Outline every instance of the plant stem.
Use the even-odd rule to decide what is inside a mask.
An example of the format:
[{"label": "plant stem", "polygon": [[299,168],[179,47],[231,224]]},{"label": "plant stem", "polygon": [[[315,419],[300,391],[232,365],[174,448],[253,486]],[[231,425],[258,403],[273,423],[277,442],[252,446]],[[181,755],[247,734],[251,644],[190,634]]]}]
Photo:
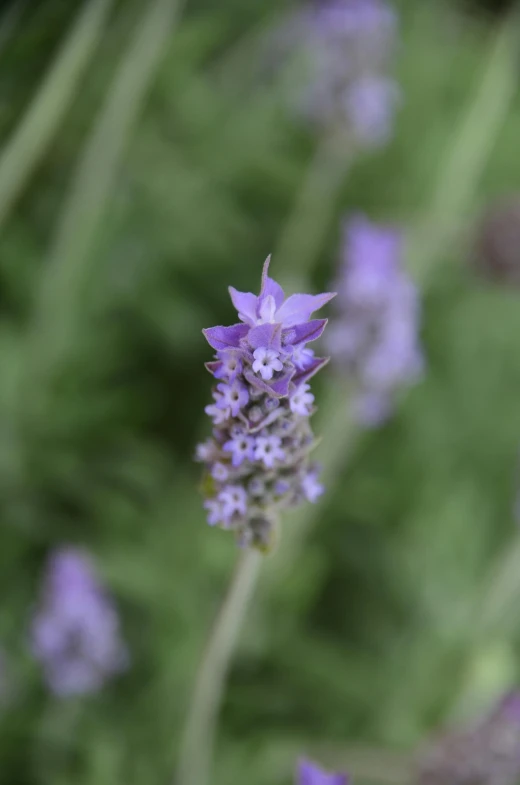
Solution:
[{"label": "plant stem", "polygon": [[308,167],[294,207],[275,249],[273,259],[277,270],[282,269],[282,277],[297,279],[293,282],[304,292],[314,263],[321,248],[332,218],[338,195],[355,154],[354,145],[343,135],[324,136],[318,147]]},{"label": "plant stem", "polygon": [[217,719],[225,682],[240,630],[243,621],[258,578],[262,555],[254,549],[247,549],[240,556],[231,582],[203,655],[185,725],[176,780],[177,785],[208,785],[209,775]]},{"label": "plant stem", "polygon": [[[224,685],[247,606],[256,586],[262,555],[249,549],[243,555],[238,564],[227,595],[215,624],[198,673],[194,694],[185,725],[177,774],[177,785],[208,785],[216,723]],[[309,167],[302,188],[297,197],[295,205],[281,238],[275,260],[279,260],[282,270],[289,270],[296,265],[298,280],[305,280],[311,269],[313,260],[318,251],[350,159],[338,140],[327,139],[323,141]]]},{"label": "plant stem", "polygon": [[[0,153],[0,224],[4,223],[21,191],[45,153],[70,105],[80,88],[81,80],[91,61],[104,29],[105,24],[112,6],[112,0],[91,0],[81,11],[73,29],[66,39],[64,45],[19,125]],[[5,37],[23,9],[23,3],[14,6],[9,16],[4,19],[0,36]]]}]

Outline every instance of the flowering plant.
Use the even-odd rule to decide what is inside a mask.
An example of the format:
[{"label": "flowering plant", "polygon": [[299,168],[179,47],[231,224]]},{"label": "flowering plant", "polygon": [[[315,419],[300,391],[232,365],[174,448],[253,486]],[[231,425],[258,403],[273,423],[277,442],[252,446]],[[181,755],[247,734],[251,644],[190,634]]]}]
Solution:
[{"label": "flowering plant", "polygon": [[309,379],[327,363],[327,358],[316,357],[308,344],[321,336],[327,323],[327,319],[311,319],[312,314],[332,299],[334,294],[294,294],[286,299],[282,287],[268,276],[270,256],[264,264],[260,295],[240,292],[230,286],[229,292],[241,322],[231,326],[216,326],[203,331],[207,341],[216,352],[214,360],[205,365],[216,381],[212,403],[205,408],[213,423],[213,437],[197,447],[197,459],[206,465],[204,487],[209,524],[235,531],[242,545],[252,545],[263,549],[270,548],[278,512],[306,500],[315,502],[323,490],[317,478],[318,468],[309,459],[316,442],[308,420],[314,410],[314,397],[310,391]]}]

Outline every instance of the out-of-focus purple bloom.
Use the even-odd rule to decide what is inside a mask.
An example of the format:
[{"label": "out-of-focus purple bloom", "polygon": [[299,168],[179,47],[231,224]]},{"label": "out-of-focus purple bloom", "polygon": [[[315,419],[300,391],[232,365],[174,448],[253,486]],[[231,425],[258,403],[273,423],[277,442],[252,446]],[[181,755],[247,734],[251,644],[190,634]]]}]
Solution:
[{"label": "out-of-focus purple bloom", "polygon": [[308,759],[303,759],[298,763],[296,785],[348,785],[349,779],[346,774],[338,773],[330,773],[325,771],[320,767]]},{"label": "out-of-focus purple bloom", "polygon": [[305,497],[309,502],[315,503],[320,496],[324,493],[324,487],[318,480],[318,472],[316,468],[313,468],[306,473],[301,484],[302,490]]},{"label": "out-of-focus purple bloom", "polygon": [[516,691],[508,694],[498,702],[489,715],[478,721],[469,728],[449,733],[433,742],[423,753],[419,760],[417,774],[418,785],[516,785],[520,779],[520,692]]},{"label": "out-of-focus purple bloom", "polygon": [[213,392],[215,403],[205,408],[214,425],[212,439],[198,446],[195,457],[205,465],[208,524],[234,530],[242,544],[265,548],[269,547],[278,512],[305,500],[316,501],[323,489],[316,480],[317,470],[310,462],[309,455],[315,443],[309,421],[314,401],[308,381],[328,360],[316,356],[306,345],[322,336],[327,319],[311,319],[312,314],[332,299],[333,293],[316,295],[296,294],[286,298],[282,289],[268,274],[270,259],[264,265],[260,295],[229,289],[231,298],[241,322],[229,327],[217,326],[203,331],[211,347],[216,351],[215,359],[205,366],[219,382]]},{"label": "out-of-focus purple bloom", "polygon": [[72,547],[64,547],[53,553],[50,559],[45,578],[41,603],[33,621],[32,630],[32,650],[35,657],[42,665],[48,685],[56,695],[66,696],[97,692],[109,678],[123,670],[128,664],[128,654],[120,636],[119,618],[113,603],[100,584],[91,561],[84,553]]},{"label": "out-of-focus purple bloom", "polygon": [[285,459],[285,453],[282,447],[282,439],[277,435],[271,435],[263,436],[261,435],[256,438],[256,443],[254,455],[255,460],[263,462],[264,466],[268,468],[273,468],[277,462],[283,462]]},{"label": "out-of-focus purple bloom", "polygon": [[373,76],[367,76],[358,79],[353,85],[347,96],[346,110],[356,137],[362,140],[369,146],[382,146],[390,140],[393,129],[393,110],[400,96],[399,91],[394,81],[388,78]]},{"label": "out-of-focus purple bloom", "polygon": [[400,91],[388,74],[394,52],[397,35],[397,15],[386,0],[315,0],[304,13],[296,17],[288,40],[297,41],[306,63],[306,81],[299,102],[301,110],[315,125],[344,131],[360,145],[367,147],[379,146],[387,142],[391,135],[395,110],[400,98]]},{"label": "out-of-focus purple bloom", "polygon": [[423,370],[423,358],[419,341],[420,307],[417,290],[401,267],[402,247],[400,234],[394,229],[373,224],[360,215],[349,221],[346,226],[343,255],[338,282],[337,318],[332,322],[328,337],[327,348],[338,366],[342,367],[355,386],[354,416],[363,426],[374,427],[385,421],[391,414],[394,395],[399,388],[417,381]]}]

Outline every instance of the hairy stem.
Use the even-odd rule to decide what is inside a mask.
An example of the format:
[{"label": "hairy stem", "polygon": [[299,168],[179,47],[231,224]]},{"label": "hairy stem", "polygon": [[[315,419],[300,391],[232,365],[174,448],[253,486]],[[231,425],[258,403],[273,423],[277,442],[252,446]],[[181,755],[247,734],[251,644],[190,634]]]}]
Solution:
[{"label": "hairy stem", "polygon": [[177,785],[208,785],[216,725],[225,682],[243,621],[257,582],[262,556],[257,550],[249,549],[241,554],[236,567],[235,572],[204,652],[198,673],[192,700],[187,715],[181,749],[176,781]]}]

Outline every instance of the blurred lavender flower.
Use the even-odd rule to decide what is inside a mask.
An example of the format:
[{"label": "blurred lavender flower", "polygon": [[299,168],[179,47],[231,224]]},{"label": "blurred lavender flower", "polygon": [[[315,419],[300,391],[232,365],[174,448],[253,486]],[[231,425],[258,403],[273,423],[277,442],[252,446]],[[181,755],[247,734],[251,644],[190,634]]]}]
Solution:
[{"label": "blurred lavender flower", "polygon": [[328,773],[309,760],[304,759],[299,762],[297,772],[297,785],[348,785],[349,781],[347,775],[340,773]]},{"label": "blurred lavender flower", "polygon": [[356,398],[354,403],[355,417],[364,426],[375,427],[388,418],[392,410],[394,393],[400,386],[415,382],[422,372],[423,359],[418,339],[420,312],[417,290],[409,278],[401,269],[402,242],[400,234],[394,229],[373,224],[362,216],[356,216],[346,224],[342,263],[338,283],[337,317],[329,329],[327,347],[336,363],[345,370],[354,383],[356,390]]},{"label": "blurred lavender flower", "polygon": [[64,696],[91,693],[100,689],[108,678],[124,669],[128,661],[127,650],[120,638],[119,621],[114,605],[101,587],[90,559],[82,552],[71,547],[63,547],[52,554],[47,567],[41,604],[32,624],[32,648],[34,656],[42,663],[49,688],[57,695]]},{"label": "blurred lavender flower", "polygon": [[300,43],[307,66],[307,82],[300,102],[303,113],[317,126],[346,131],[359,145],[370,147],[385,144],[391,136],[395,108],[401,97],[396,83],[387,75],[394,51],[397,34],[397,16],[386,0],[315,0],[308,11],[298,21]]},{"label": "blurred lavender flower", "polygon": [[282,288],[268,276],[269,258],[264,265],[260,295],[240,292],[230,286],[230,295],[241,322],[229,327],[217,326],[203,331],[208,343],[216,351],[215,360],[205,365],[218,382],[213,391],[213,403],[205,408],[213,423],[213,438],[197,446],[196,459],[205,464],[205,507],[208,512],[208,524],[234,530],[241,545],[268,548],[271,544],[278,511],[307,500],[315,502],[323,490],[317,479],[318,470],[308,457],[316,443],[308,420],[314,410],[314,399],[307,382],[327,362],[327,358],[317,358],[307,344],[322,336],[327,319],[310,319],[311,315],[332,299],[332,293],[317,295],[295,294],[286,299]]},{"label": "blurred lavender flower", "polygon": [[512,692],[504,697],[487,717],[480,721],[472,727],[446,735],[435,742],[424,753],[418,764],[417,781],[419,785],[514,785],[520,781],[520,692]]}]

